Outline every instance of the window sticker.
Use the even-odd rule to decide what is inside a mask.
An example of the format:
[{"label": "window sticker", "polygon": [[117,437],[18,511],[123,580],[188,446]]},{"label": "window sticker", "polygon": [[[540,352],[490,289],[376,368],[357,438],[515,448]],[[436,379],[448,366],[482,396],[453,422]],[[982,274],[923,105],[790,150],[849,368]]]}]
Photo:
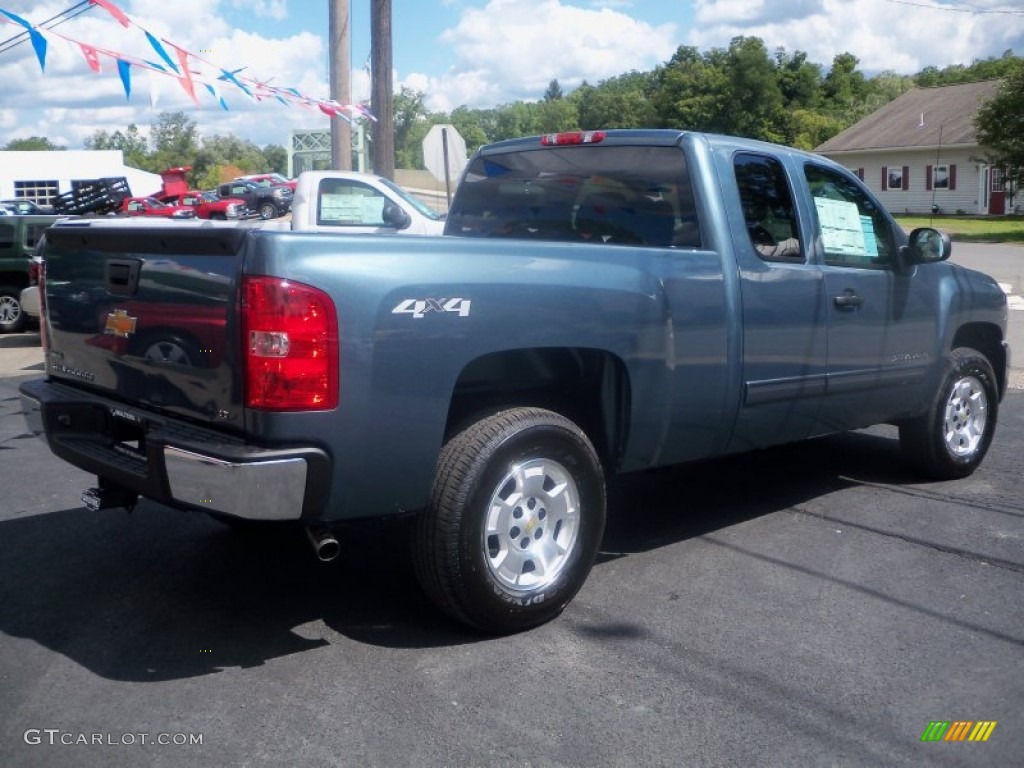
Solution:
[{"label": "window sticker", "polygon": [[855,203],[825,198],[814,198],[821,229],[823,242],[826,252],[831,254],[869,258],[877,256],[877,243],[870,217],[862,217]]}]

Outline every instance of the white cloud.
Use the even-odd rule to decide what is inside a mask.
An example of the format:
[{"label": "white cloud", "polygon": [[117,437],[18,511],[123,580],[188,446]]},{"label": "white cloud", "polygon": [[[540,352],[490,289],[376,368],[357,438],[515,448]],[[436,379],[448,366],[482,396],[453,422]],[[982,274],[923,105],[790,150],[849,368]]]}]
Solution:
[{"label": "white cloud", "polygon": [[[884,0],[790,0],[786,2],[763,0],[696,0],[694,23],[689,35],[689,43],[703,49],[727,46],[733,37],[741,35],[762,38],[769,50],[779,47],[807,52],[811,61],[828,66],[836,54],[850,52],[860,60],[860,70],[871,72],[890,70],[903,74],[913,74],[930,65],[940,67],[958,63],[969,64],[975,59],[1001,55],[1006,49],[1024,49],[1024,16],[992,13],[964,13]],[[986,0],[975,0],[970,6],[976,9],[1008,8],[1008,4]]]},{"label": "white cloud", "polygon": [[280,20],[287,18],[288,14],[288,5],[287,0],[233,0],[233,7],[252,12],[257,16]]},{"label": "white cloud", "polygon": [[438,42],[453,49],[458,63],[440,76],[407,75],[403,83],[424,82],[428,109],[447,112],[462,104],[480,107],[522,99],[540,99],[549,82],[556,78],[565,89],[576,87],[585,80],[595,82],[633,70],[650,68],[670,57],[677,45],[675,24],[653,26],[609,8],[590,9],[569,5],[558,0],[491,0],[482,8],[466,8],[457,26],[446,31]]}]

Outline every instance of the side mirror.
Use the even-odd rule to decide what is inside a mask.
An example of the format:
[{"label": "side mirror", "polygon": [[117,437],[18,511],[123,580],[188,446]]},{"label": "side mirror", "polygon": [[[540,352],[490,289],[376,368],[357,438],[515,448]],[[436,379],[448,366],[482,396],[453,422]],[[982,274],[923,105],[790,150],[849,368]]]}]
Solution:
[{"label": "side mirror", "polygon": [[400,207],[392,202],[386,202],[382,212],[382,216],[384,224],[397,230],[401,230],[410,226],[412,222],[411,216]]},{"label": "side mirror", "polygon": [[916,228],[909,235],[908,245],[903,247],[901,254],[902,260],[905,265],[924,264],[940,262],[949,258],[952,251],[952,244],[948,235],[933,228]]}]

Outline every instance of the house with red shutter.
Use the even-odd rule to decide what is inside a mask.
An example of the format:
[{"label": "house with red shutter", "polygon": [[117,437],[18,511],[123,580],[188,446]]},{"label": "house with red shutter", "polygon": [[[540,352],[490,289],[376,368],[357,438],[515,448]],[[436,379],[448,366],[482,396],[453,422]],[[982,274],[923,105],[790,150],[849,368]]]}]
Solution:
[{"label": "house with red shutter", "polygon": [[1002,214],[1007,212],[1003,179],[998,169],[984,162],[985,153],[976,139],[974,118],[981,104],[996,95],[999,80],[912,89],[817,147],[815,151],[829,157],[855,172],[892,213]]}]

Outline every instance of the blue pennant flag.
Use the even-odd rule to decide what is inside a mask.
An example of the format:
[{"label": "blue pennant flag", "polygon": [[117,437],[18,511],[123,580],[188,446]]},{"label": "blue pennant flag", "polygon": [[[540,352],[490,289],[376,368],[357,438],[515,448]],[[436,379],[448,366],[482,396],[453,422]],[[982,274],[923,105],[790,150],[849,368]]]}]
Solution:
[{"label": "blue pennant flag", "polygon": [[119,58],[117,61],[118,71],[126,94],[126,98],[130,99],[131,90],[130,73],[130,63]]},{"label": "blue pennant flag", "polygon": [[45,72],[45,63],[47,47],[47,42],[43,35],[39,32],[26,20],[14,14],[0,8],[0,13],[2,13],[16,23],[24,27],[29,35],[32,44],[43,72]]},{"label": "blue pennant flag", "polygon": [[180,74],[179,68],[170,57],[164,48],[150,32],[145,31],[146,36],[151,45],[158,54],[175,72]]}]

